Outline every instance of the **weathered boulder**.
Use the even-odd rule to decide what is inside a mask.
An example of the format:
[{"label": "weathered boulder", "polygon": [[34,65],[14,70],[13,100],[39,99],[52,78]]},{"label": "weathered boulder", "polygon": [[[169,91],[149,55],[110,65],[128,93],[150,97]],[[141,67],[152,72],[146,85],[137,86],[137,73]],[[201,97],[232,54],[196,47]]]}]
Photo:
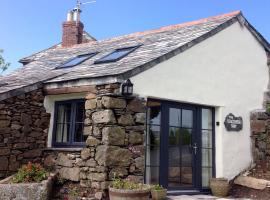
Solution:
[{"label": "weathered boulder", "polygon": [[80,173],[80,168],[76,167],[70,168],[64,167],[60,169],[59,172],[61,178],[68,180],[75,181],[75,182],[79,181]]},{"label": "weathered boulder", "polygon": [[8,158],[6,157],[0,157],[0,170],[7,170],[8,168],[8,163],[9,165]]},{"label": "weathered boulder", "polygon": [[136,123],[145,124],[146,122],[146,114],[144,113],[137,113],[135,116],[135,121]]},{"label": "weathered boulder", "polygon": [[20,121],[21,125],[28,125],[32,124],[32,119],[31,115],[25,114],[26,113],[22,113],[21,116],[21,117]]},{"label": "weathered boulder", "polygon": [[89,148],[84,148],[81,152],[81,158],[84,160],[88,159],[91,155],[91,152]]},{"label": "weathered boulder", "polygon": [[85,126],[84,129],[83,134],[86,135],[92,135],[92,133],[93,127],[91,126]]},{"label": "weathered boulder", "polygon": [[97,147],[96,152],[95,160],[97,161],[99,165],[108,166],[128,166],[130,165],[132,156],[129,150],[128,149],[124,149],[116,146],[110,146],[102,145]]},{"label": "weathered boulder", "polygon": [[107,173],[89,173],[87,177],[89,180],[94,181],[105,181],[107,177]]},{"label": "weathered boulder", "polygon": [[125,108],[126,106],[126,101],[123,99],[116,98],[112,97],[111,97],[106,96],[102,97],[102,103],[105,108]]},{"label": "weathered boulder", "polygon": [[85,109],[88,110],[92,110],[96,108],[97,107],[97,103],[96,99],[89,99],[91,100],[87,100],[85,103]]},{"label": "weathered boulder", "polygon": [[11,154],[10,153],[10,149],[6,148],[0,148],[0,156],[3,156]]},{"label": "weathered boulder", "polygon": [[145,104],[144,106],[143,102],[138,99],[133,99],[135,100],[130,101],[127,106],[127,109],[130,111],[142,113],[145,112]]},{"label": "weathered boulder", "polygon": [[27,151],[23,154],[24,158],[34,158],[38,157],[42,155],[42,151],[39,149],[32,149],[34,150],[29,150]]},{"label": "weathered boulder", "polygon": [[127,169],[123,167],[118,167],[120,168],[114,168],[110,171],[109,175],[109,179],[111,180],[115,178],[121,178],[127,175],[128,175],[128,171]]},{"label": "weathered boulder", "polygon": [[135,164],[136,168],[143,172],[144,168],[144,158],[143,157],[139,157],[135,159]]},{"label": "weathered boulder", "polygon": [[11,121],[9,120],[0,120],[0,128],[8,127],[10,125]]},{"label": "weathered boulder", "polygon": [[93,147],[97,146],[100,142],[99,140],[94,137],[90,136],[89,135],[86,141],[87,146]]},{"label": "weathered boulder", "polygon": [[85,166],[90,167],[96,167],[97,166],[97,162],[93,159],[90,159],[86,161]]},{"label": "weathered boulder", "polygon": [[134,124],[134,120],[131,114],[123,114],[125,115],[121,115],[118,119],[118,123],[121,125],[128,126],[129,125],[133,125]]},{"label": "weathered boulder", "polygon": [[270,181],[268,181],[263,179],[259,179],[252,177],[244,176],[241,176],[237,177],[234,181],[235,184],[251,188],[259,190],[261,190],[265,189],[265,188],[270,186]]},{"label": "weathered boulder", "polygon": [[61,166],[68,167],[72,167],[74,163],[74,160],[70,160],[67,155],[63,154],[64,153],[59,153],[56,161],[56,164]]},{"label": "weathered boulder", "polygon": [[133,132],[131,132],[127,135],[129,135],[129,144],[134,144],[132,145],[138,144],[142,144],[143,142],[143,135],[139,132],[131,131]]},{"label": "weathered boulder", "polygon": [[95,124],[106,123],[115,123],[116,121],[114,114],[112,110],[104,110],[102,111],[94,112],[92,116],[92,119]]},{"label": "weathered boulder", "polygon": [[119,127],[104,127],[102,131],[102,142],[106,144],[113,145],[124,145],[125,143],[125,130],[123,128]]}]

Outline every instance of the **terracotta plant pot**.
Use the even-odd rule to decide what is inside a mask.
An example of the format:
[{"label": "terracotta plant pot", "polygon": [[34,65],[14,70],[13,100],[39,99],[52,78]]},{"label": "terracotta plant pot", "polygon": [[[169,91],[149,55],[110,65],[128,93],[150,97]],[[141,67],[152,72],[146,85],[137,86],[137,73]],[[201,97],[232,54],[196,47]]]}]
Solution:
[{"label": "terracotta plant pot", "polygon": [[149,200],[150,192],[150,188],[147,188],[139,190],[128,190],[111,188],[110,186],[109,191],[110,200]]},{"label": "terracotta plant pot", "polygon": [[228,196],[229,191],[230,189],[230,185],[228,180],[224,178],[212,178],[210,181],[210,187],[213,195],[219,197],[224,197]]},{"label": "terracotta plant pot", "polygon": [[167,189],[153,190],[153,188],[151,191],[151,195],[153,200],[162,200],[166,199],[167,193]]}]

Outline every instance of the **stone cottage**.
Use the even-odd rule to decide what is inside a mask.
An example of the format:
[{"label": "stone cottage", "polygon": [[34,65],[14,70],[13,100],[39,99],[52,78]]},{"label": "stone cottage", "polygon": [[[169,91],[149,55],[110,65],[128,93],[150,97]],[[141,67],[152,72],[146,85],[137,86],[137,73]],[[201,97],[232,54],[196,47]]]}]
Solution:
[{"label": "stone cottage", "polygon": [[[58,171],[63,178],[80,183],[83,186],[94,188],[98,191],[105,191],[115,174],[119,177],[152,184],[158,183],[169,189],[170,193],[181,192],[198,193],[208,191],[210,177],[225,177],[231,179],[250,166],[253,162],[250,119],[250,113],[257,109],[264,109],[269,97],[269,44],[245,18],[240,11],[190,22],[98,41],[84,31],[83,23],[79,21],[79,9],[68,13],[67,21],[63,22],[63,37],[61,43],[20,60],[23,66],[9,75],[0,78],[0,178],[14,173],[21,165],[28,162],[43,162],[46,167]],[[258,128],[258,123],[253,126]]]}]

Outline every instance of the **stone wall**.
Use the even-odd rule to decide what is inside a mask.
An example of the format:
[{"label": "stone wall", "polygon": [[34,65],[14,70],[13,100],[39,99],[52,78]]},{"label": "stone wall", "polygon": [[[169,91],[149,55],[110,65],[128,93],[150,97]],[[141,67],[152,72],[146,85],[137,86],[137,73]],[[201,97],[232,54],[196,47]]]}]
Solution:
[{"label": "stone wall", "polygon": [[111,180],[115,177],[131,179],[135,181],[143,182],[144,168],[144,140],[145,126],[146,110],[144,101],[136,97],[132,97],[126,98],[120,95],[119,84],[111,84],[107,85],[97,86],[97,94],[87,94],[85,103],[86,115],[84,133],[87,137],[86,143],[86,147],[79,151],[55,151],[47,152],[44,162],[46,166],[54,167],[59,171],[62,178],[73,181],[80,182],[81,186],[90,187],[96,190],[96,198],[101,199],[105,194]]},{"label": "stone wall", "polygon": [[8,99],[4,100],[0,102],[0,178],[4,177],[16,171],[22,164],[26,164],[30,161],[35,162],[41,162],[42,158],[42,151],[46,146],[49,122],[50,115],[46,113],[46,112],[43,106],[44,97],[41,89],[32,92]]},{"label": "stone wall", "polygon": [[258,165],[268,165],[270,168],[270,115],[268,114],[263,110],[258,110],[251,113],[251,129],[252,147],[254,163]]}]

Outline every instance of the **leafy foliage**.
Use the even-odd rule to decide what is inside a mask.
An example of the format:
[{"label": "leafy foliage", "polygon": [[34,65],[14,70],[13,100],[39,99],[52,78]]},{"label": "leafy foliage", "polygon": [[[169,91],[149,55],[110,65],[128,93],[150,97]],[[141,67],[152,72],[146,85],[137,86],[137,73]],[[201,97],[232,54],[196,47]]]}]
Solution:
[{"label": "leafy foliage", "polygon": [[123,180],[118,178],[114,178],[113,182],[112,183],[111,187],[115,189],[132,190],[140,190],[145,189],[150,186],[147,186],[149,185],[139,183],[135,183],[129,180]]},{"label": "leafy foliage", "polygon": [[5,60],[2,55],[3,51],[4,50],[0,49],[0,69],[2,72],[6,70],[10,65],[10,63],[6,63]]},{"label": "leafy foliage", "polygon": [[154,185],[153,184],[151,188],[153,189],[151,190],[163,190],[164,189],[163,186],[162,186],[158,184]]},{"label": "leafy foliage", "polygon": [[47,179],[47,173],[45,169],[39,164],[34,164],[30,162],[26,165],[22,166],[14,176],[12,180],[13,183],[25,183],[36,182],[40,182],[46,179]]}]

